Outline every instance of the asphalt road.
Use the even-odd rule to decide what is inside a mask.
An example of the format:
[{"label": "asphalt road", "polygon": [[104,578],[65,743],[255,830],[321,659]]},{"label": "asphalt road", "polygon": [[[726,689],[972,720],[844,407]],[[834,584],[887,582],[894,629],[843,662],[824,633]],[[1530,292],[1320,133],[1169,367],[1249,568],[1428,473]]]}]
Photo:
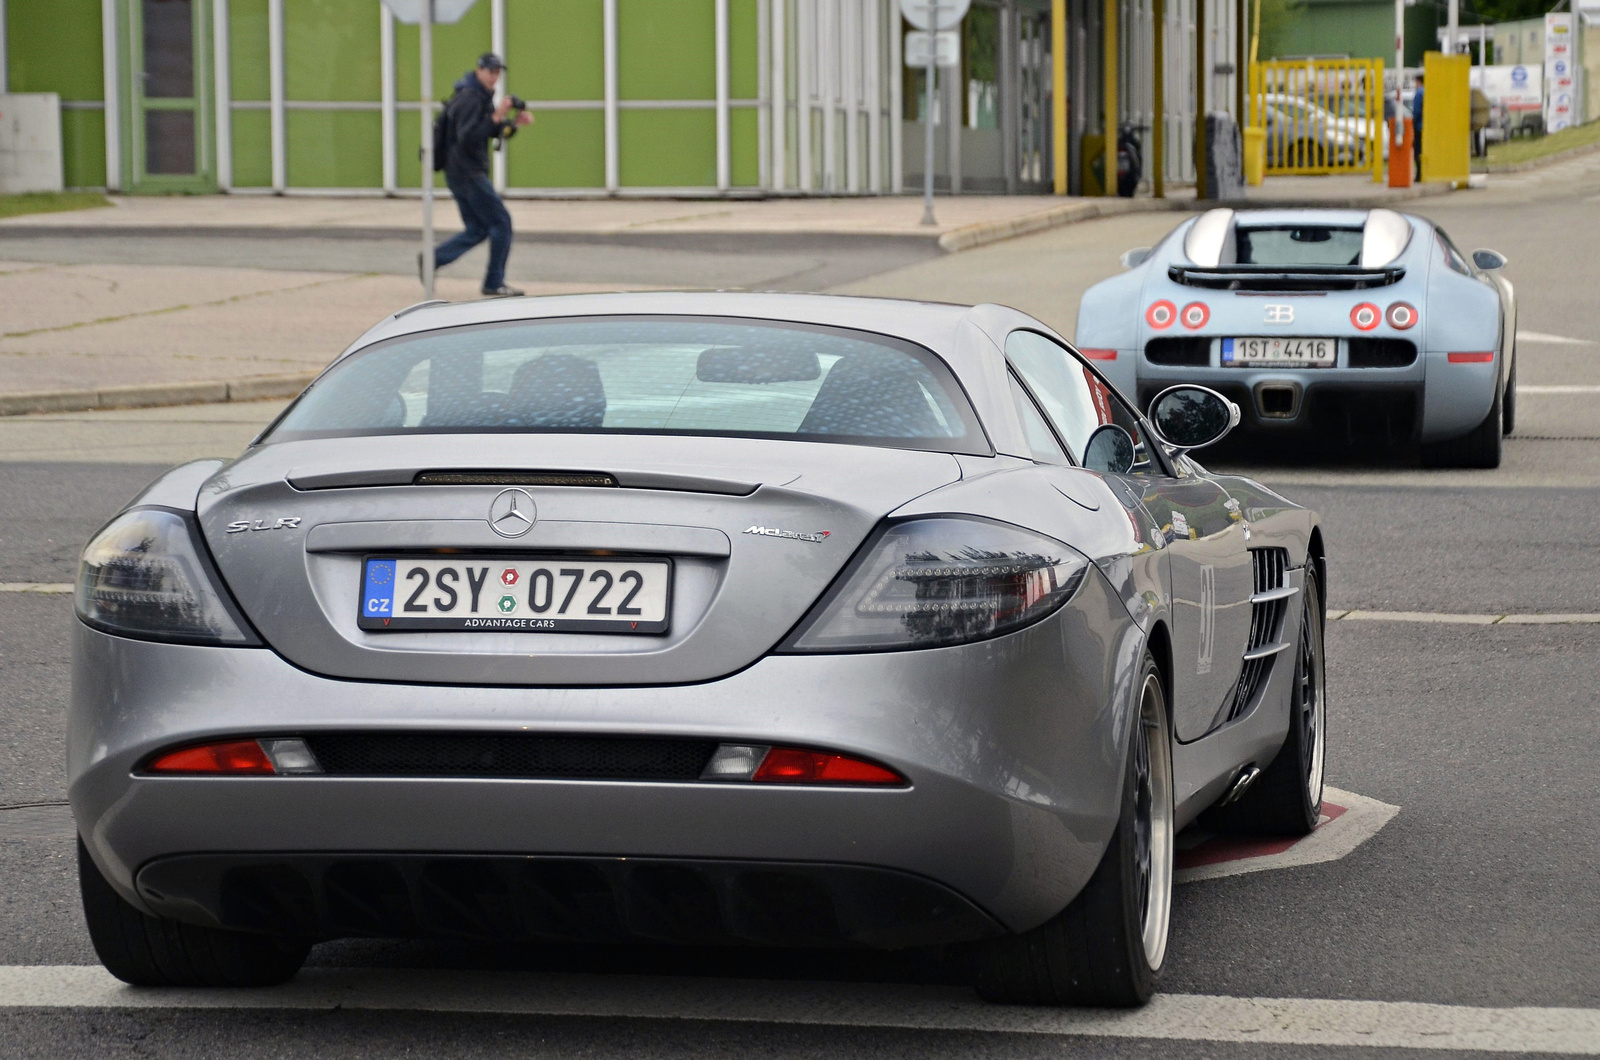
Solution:
[{"label": "asphalt road", "polygon": [[[1475,1007],[1540,1006],[1600,1010],[1600,795],[1600,716],[1594,709],[1600,624],[1532,626],[1336,621],[1329,628],[1329,783],[1401,807],[1383,830],[1338,861],[1188,884],[1178,888],[1165,988],[1172,995],[1429,1003]],[[259,1010],[0,1008],[6,1055],[376,1056],[899,1056],[1327,1057],[1395,1055],[1382,1049],[995,1030],[731,1018],[666,1018],[642,1003],[606,1016],[288,1008]],[[1571,420],[1566,443],[1513,438],[1505,473],[1424,473],[1382,453],[1364,461],[1259,461],[1246,449],[1229,459],[1323,513],[1331,553],[1329,598],[1332,608],[1451,613],[1600,612],[1600,421],[1592,400],[1529,415]],[[69,693],[65,636],[73,620],[69,596],[0,592],[0,967],[94,964],[78,910],[71,835],[63,810],[62,725]],[[0,582],[69,582],[81,541],[166,462],[235,447],[276,405],[205,419],[158,412],[0,424]],[[638,984],[641,997],[665,983],[703,982],[714,1006],[726,983],[756,984],[781,1001],[829,982],[893,1008],[908,998],[960,1000],[963,970],[955,956],[549,948],[536,952],[460,944],[361,941],[320,945],[310,963],[318,970],[425,969],[442,987],[476,971],[554,976],[539,982]],[[1512,256],[1527,332],[1581,341],[1524,343],[1521,382],[1547,386],[1600,384],[1600,320],[1582,263],[1600,238],[1600,176],[1557,187],[1533,182],[1422,204],[1466,246],[1493,246]],[[1082,284],[1114,267],[1115,251],[1149,241],[1150,216],[1098,222],[958,255],[914,261],[851,282],[851,289],[989,299],[1012,277],[1009,300],[1062,323]],[[19,462],[5,440],[48,436],[50,461]]]}]

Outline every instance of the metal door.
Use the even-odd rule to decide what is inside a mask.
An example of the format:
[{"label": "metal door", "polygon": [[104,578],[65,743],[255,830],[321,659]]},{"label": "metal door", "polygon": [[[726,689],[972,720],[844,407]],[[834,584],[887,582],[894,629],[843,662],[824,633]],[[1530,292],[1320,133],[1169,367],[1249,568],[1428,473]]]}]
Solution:
[{"label": "metal door", "polygon": [[211,107],[208,36],[209,4],[206,0],[127,0],[131,78],[130,92],[135,190],[192,190],[209,188],[213,182],[210,160],[213,154],[209,130]]},{"label": "metal door", "polygon": [[1204,735],[1226,712],[1233,699],[1250,636],[1253,572],[1242,518],[1226,492],[1210,478],[1185,470],[1181,477],[1147,476],[1127,480],[1167,541],[1172,590],[1173,720],[1178,739],[1188,741]]}]

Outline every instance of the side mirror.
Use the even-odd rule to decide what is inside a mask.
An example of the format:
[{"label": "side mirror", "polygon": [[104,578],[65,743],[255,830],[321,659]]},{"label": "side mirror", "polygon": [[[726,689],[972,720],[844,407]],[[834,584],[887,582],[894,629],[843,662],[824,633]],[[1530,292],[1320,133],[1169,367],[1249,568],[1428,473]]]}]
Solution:
[{"label": "side mirror", "polygon": [[1090,436],[1084,450],[1083,467],[1089,470],[1117,474],[1126,474],[1133,468],[1136,457],[1134,440],[1127,430],[1115,424],[1104,424],[1096,429]]},{"label": "side mirror", "polygon": [[1493,250],[1487,249],[1479,249],[1472,252],[1472,258],[1477,267],[1485,271],[1493,271],[1502,268],[1508,263],[1508,259],[1503,255]]},{"label": "side mirror", "polygon": [[1124,269],[1131,269],[1143,263],[1149,258],[1153,251],[1153,247],[1139,247],[1124,252],[1119,259],[1120,263]]},{"label": "side mirror", "polygon": [[1181,385],[1169,388],[1157,395],[1150,405],[1148,417],[1159,441],[1175,450],[1184,451],[1202,448],[1220,441],[1240,422],[1241,412],[1237,405],[1219,393],[1201,386]]}]

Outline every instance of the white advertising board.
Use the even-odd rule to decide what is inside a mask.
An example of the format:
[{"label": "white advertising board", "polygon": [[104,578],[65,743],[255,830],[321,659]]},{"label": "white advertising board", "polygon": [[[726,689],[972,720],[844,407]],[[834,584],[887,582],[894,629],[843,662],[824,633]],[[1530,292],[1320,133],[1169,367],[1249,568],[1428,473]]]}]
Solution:
[{"label": "white advertising board", "polygon": [[1574,20],[1571,13],[1551,13],[1545,15],[1545,129],[1546,133],[1559,131],[1572,125],[1576,119],[1576,76],[1574,70]]},{"label": "white advertising board", "polygon": [[1544,104],[1542,68],[1535,66],[1519,64],[1507,65],[1475,66],[1469,70],[1469,85],[1484,92],[1492,104],[1498,104],[1511,113],[1540,110]]}]

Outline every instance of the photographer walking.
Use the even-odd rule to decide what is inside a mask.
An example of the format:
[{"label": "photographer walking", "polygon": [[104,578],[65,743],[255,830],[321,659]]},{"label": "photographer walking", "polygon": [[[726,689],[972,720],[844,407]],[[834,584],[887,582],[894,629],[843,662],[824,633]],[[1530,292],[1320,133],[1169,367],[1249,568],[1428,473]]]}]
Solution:
[{"label": "photographer walking", "polygon": [[[512,219],[489,177],[489,140],[510,137],[518,127],[532,123],[533,116],[519,107],[515,118],[508,117],[514,96],[495,104],[492,93],[505,67],[499,56],[487,52],[480,57],[475,68],[458,81],[441,117],[443,158],[441,167],[464,222],[465,230],[435,248],[435,270],[449,264],[487,238],[490,244],[489,262],[482,289],[485,296],[514,296],[524,293],[505,284],[505,270],[512,238]],[[418,261],[420,274],[422,259],[419,252]]]}]

